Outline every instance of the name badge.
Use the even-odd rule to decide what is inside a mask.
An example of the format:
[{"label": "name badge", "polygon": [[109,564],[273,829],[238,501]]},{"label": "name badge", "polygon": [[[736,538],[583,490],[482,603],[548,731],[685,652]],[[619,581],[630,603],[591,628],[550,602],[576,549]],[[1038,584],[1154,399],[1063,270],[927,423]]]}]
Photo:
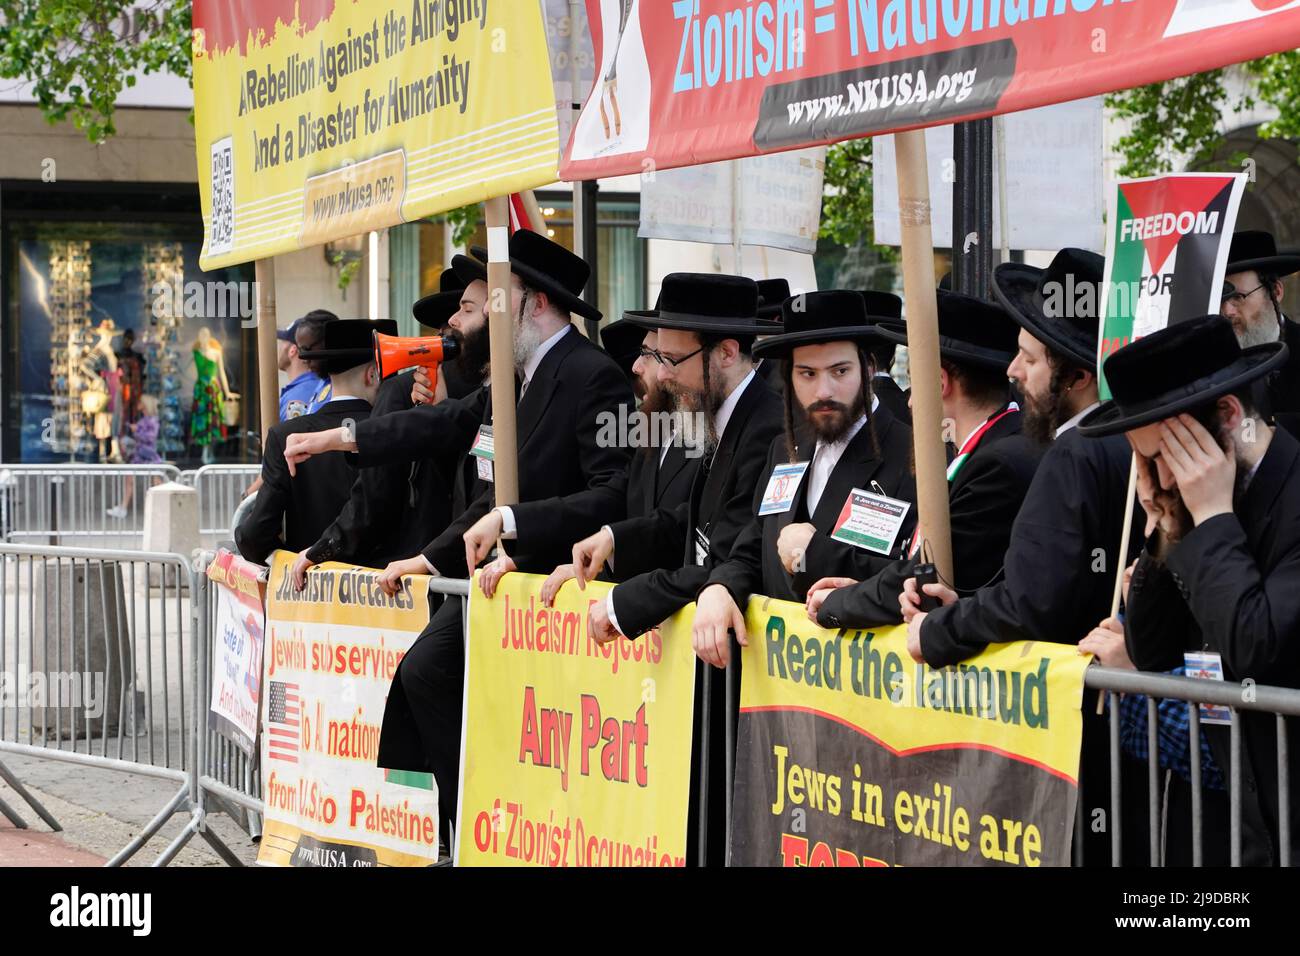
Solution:
[{"label": "name badge", "polygon": [[710,551],[710,543],[708,538],[700,529],[695,528],[695,560],[696,566],[702,567],[706,565]]},{"label": "name badge", "polygon": [[856,488],[849,493],[831,535],[833,539],[883,555],[891,555],[899,533],[911,506],[910,502],[895,499]]},{"label": "name badge", "polygon": [[468,453],[476,458],[477,474],[480,479],[489,482],[494,482],[494,444],[491,425],[483,424],[480,428],[475,440]]},{"label": "name badge", "polygon": [[[1193,678],[1223,681],[1224,677],[1221,655],[1216,652],[1201,651],[1203,652],[1185,652],[1184,657],[1185,675]],[[1231,724],[1231,713],[1229,707],[1203,703],[1199,705],[1200,717],[1202,723],[1227,725]]]},{"label": "name badge", "polygon": [[776,465],[765,489],[758,513],[761,516],[784,513],[790,510],[804,474],[809,466],[809,461]]}]

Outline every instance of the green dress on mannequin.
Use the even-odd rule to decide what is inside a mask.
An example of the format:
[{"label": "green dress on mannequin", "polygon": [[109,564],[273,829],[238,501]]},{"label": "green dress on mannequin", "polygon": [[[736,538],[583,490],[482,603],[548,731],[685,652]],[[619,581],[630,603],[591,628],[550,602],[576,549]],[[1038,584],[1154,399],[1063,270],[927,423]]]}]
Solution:
[{"label": "green dress on mannequin", "polygon": [[199,348],[195,348],[192,353],[196,369],[196,380],[194,388],[190,432],[192,442],[200,447],[205,461],[212,457],[214,446],[225,438],[224,411],[224,392],[221,380],[223,371],[219,362]]}]

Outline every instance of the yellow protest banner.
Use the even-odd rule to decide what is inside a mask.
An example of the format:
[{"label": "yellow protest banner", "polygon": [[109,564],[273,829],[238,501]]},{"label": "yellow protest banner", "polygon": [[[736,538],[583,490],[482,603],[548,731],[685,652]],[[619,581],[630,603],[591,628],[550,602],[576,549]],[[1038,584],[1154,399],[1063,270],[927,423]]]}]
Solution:
[{"label": "yellow protest banner", "polygon": [[492,600],[484,597],[475,584],[470,600],[465,719],[456,865],[567,866],[681,866],[685,864],[695,665],[689,640],[667,641],[655,630],[634,641],[623,639],[600,646],[587,635],[588,606],[605,598],[610,585],[595,583],[580,591],[572,582],[563,586],[552,609],[544,607],[538,594],[544,577],[514,573],[504,575]]},{"label": "yellow protest banner", "polygon": [[423,866],[437,860],[439,819],[436,786],[430,774],[394,774],[377,767],[378,744],[386,697],[398,664],[428,622],[427,576],[407,576],[396,596],[385,595],[378,585],[379,571],[326,562],[311,570],[303,591],[297,589],[290,574],[297,555],[279,550],[273,557],[267,593],[267,632],[261,760],[265,814],[258,863],[279,866]]},{"label": "yellow protest banner", "polygon": [[[748,647],[743,650],[732,847],[732,865],[862,866],[867,865],[1068,865],[1078,787],[1083,675],[1089,659],[1070,646],[1030,642],[998,645],[958,666],[935,670],[912,660],[906,649],[907,628],[825,630],[810,622],[802,605],[755,597],[747,608]],[[666,644],[689,638],[688,623],[675,620],[663,630]]]},{"label": "yellow protest banner", "polygon": [[545,28],[538,3],[497,0],[373,0],[364,4],[303,0],[288,5],[257,0],[195,0],[193,54],[196,136],[205,238],[201,267],[214,269],[354,235],[556,181],[559,143]]}]

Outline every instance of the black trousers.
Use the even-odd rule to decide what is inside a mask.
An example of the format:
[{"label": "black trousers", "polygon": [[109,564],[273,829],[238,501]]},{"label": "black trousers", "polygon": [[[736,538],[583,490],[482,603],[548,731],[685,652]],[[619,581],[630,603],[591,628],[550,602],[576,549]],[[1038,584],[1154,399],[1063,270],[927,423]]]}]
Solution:
[{"label": "black trousers", "polygon": [[415,724],[421,748],[437,783],[442,835],[447,848],[451,849],[450,832],[456,817],[459,770],[464,668],[464,625],[461,599],[452,598],[443,602],[401,663],[398,672],[411,719]]}]

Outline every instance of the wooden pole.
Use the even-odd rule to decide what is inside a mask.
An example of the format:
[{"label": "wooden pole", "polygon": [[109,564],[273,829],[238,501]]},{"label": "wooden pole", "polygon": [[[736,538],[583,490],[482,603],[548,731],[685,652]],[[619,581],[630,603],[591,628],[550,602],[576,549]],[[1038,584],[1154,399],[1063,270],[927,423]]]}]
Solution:
[{"label": "wooden pole", "polygon": [[954,580],[943,430],[933,248],[925,135],[921,130],[895,134],[909,368],[912,384],[912,407],[919,523],[930,561],[936,566],[941,581],[952,587]]},{"label": "wooden pole", "polygon": [[259,395],[259,405],[263,448],[270,428],[278,422],[279,396],[279,387],[276,337],[277,323],[274,259],[262,259],[255,262],[255,279],[257,290],[257,311],[256,315]]},{"label": "wooden pole", "polygon": [[493,444],[494,451],[493,472],[496,506],[517,504],[519,499],[516,424],[515,375],[513,333],[514,316],[511,309],[511,273],[509,254],[508,197],[498,197],[485,202],[488,239],[489,324]]}]

